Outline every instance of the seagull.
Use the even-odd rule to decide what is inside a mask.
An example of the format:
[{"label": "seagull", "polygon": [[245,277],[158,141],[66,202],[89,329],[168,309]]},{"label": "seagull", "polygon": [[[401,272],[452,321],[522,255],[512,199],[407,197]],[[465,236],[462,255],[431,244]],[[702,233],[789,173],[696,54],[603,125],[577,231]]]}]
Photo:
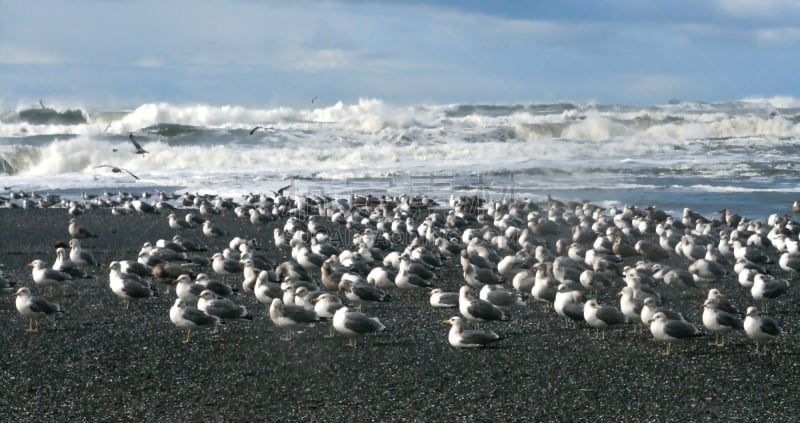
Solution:
[{"label": "seagull", "polygon": [[585,321],[584,314],[584,308],[583,295],[581,291],[563,283],[558,286],[556,294],[554,299],[553,308],[558,315],[570,319],[570,321]]},{"label": "seagull", "polygon": [[339,333],[350,338],[348,345],[355,347],[357,342],[356,336],[360,336],[373,332],[380,332],[386,329],[377,317],[370,317],[363,313],[352,310],[348,306],[343,306],[335,312],[333,320],[333,328]]},{"label": "seagull", "polygon": [[725,295],[722,292],[715,288],[709,290],[706,300],[707,299],[713,299],[718,300],[716,303],[716,309],[724,311],[731,314],[742,315],[743,313],[736,308],[732,303],[727,300]]},{"label": "seagull", "polygon": [[[584,303],[583,313],[585,322],[592,327],[598,329],[604,329],[613,326],[627,323],[627,318],[620,310],[613,306],[609,305],[601,305],[595,299],[590,299]],[[606,332],[602,332],[604,337],[605,333]]]},{"label": "seagull", "polygon": [[261,129],[267,131],[272,129],[270,128],[269,128],[261,126],[256,126],[251,130],[249,134],[252,135],[258,130]]},{"label": "seagull", "polygon": [[251,320],[254,318],[248,312],[244,305],[240,305],[227,298],[218,297],[213,291],[206,289],[199,294],[197,308],[213,316],[216,316],[222,319],[238,319]]},{"label": "seagull", "polygon": [[74,238],[69,241],[70,251],[70,259],[78,265],[83,267],[90,266],[98,266],[99,264],[90,251],[86,250],[81,247],[81,243],[79,239]]},{"label": "seagull", "polygon": [[55,286],[63,285],[65,283],[71,282],[72,278],[70,275],[64,272],[48,268],[45,261],[37,259],[25,265],[32,268],[32,277],[36,285],[41,287],[46,290],[51,289]]},{"label": "seagull", "polygon": [[[642,325],[649,327],[650,321],[656,313],[660,312],[664,313],[669,320],[685,320],[682,314],[668,308],[658,306],[656,298],[651,296],[647,296],[642,303],[640,318]],[[718,304],[720,300],[713,300]]]},{"label": "seagull", "polygon": [[209,220],[205,220],[203,223],[203,232],[205,236],[210,237],[218,237],[226,234],[226,232],[216,226],[213,222]]},{"label": "seagull", "polygon": [[451,346],[458,348],[472,348],[483,347],[489,344],[504,338],[492,331],[484,331],[464,329],[465,324],[462,318],[458,316],[454,316],[443,322],[452,326],[448,334],[448,341]]},{"label": "seagull", "polygon": [[122,299],[125,309],[129,308],[130,299],[147,298],[153,296],[153,292],[149,283],[135,274],[123,273],[121,270],[121,265],[118,261],[114,261],[109,266],[109,285],[113,293]]},{"label": "seagull", "polygon": [[56,258],[53,264],[52,269],[56,271],[63,272],[73,277],[88,278],[88,274],[69,258],[69,254],[65,248],[61,247],[56,249]]},{"label": "seagull", "polygon": [[737,315],[718,308],[720,299],[710,298],[705,301],[703,305],[704,310],[702,316],[703,323],[706,328],[715,334],[715,341],[712,345],[719,347],[724,347],[724,335],[736,329],[742,329],[743,325],[742,321]]},{"label": "seagull", "polygon": [[[777,321],[769,317],[760,316],[757,308],[751,305],[747,310],[743,326],[746,334],[756,342],[756,355],[759,351],[759,342],[772,340],[784,333]],[[764,351],[766,354],[766,345]]]},{"label": "seagull", "polygon": [[129,170],[119,167],[107,164],[102,164],[104,165],[93,166],[94,169],[106,167],[110,168],[110,170],[114,173],[120,173],[124,172],[128,174],[134,178],[134,179],[139,180],[140,178],[134,174]]},{"label": "seagull", "polygon": [[243,264],[238,260],[225,258],[224,253],[217,252],[212,257],[212,269],[216,274],[224,276],[239,274],[243,272]]},{"label": "seagull", "polygon": [[79,224],[75,218],[71,218],[69,221],[68,232],[72,238],[81,239],[96,237],[98,236],[87,229]]},{"label": "seagull", "polygon": [[[313,299],[315,313],[322,319],[333,319],[337,310],[345,306],[339,297],[329,293],[324,293]],[[335,330],[332,324],[330,327],[330,334],[325,337],[333,337]]]},{"label": "seagull", "polygon": [[433,287],[430,282],[414,273],[410,273],[408,269],[402,268],[397,274],[394,282],[398,289],[409,290],[408,294],[410,299],[410,289],[420,288],[429,289]]},{"label": "seagull", "polygon": [[[643,304],[643,300],[634,297],[634,291],[630,286],[625,286],[616,295],[620,300],[620,310],[623,314],[627,322],[635,322],[640,319]],[[635,326],[631,333],[636,333],[637,326]]]},{"label": "seagull", "polygon": [[650,329],[655,339],[667,342],[666,350],[661,354],[667,356],[671,354],[671,342],[694,337],[704,336],[695,326],[690,323],[683,320],[669,320],[664,312],[657,312],[650,321]]},{"label": "seagull", "polygon": [[306,309],[302,306],[296,305],[286,304],[279,298],[274,298],[271,303],[269,311],[270,318],[276,326],[286,329],[286,335],[280,338],[282,341],[291,341],[292,337],[292,329],[306,326],[306,324],[319,322],[319,318],[315,312]]},{"label": "seagull", "polygon": [[459,301],[459,294],[454,292],[446,292],[440,288],[435,288],[427,293],[430,297],[430,303],[432,307],[437,308],[453,308],[458,307]]},{"label": "seagull", "polygon": [[219,296],[224,297],[229,297],[233,295],[238,295],[238,290],[229,286],[221,281],[215,279],[211,279],[209,275],[205,273],[200,273],[195,276],[195,282],[204,286],[205,288],[210,290]]},{"label": "seagull", "polygon": [[489,321],[506,321],[511,320],[511,317],[489,302],[473,296],[469,286],[465,285],[460,287],[459,296],[459,312],[468,320],[474,321],[478,323]]},{"label": "seagull", "polygon": [[15,304],[17,309],[21,315],[29,319],[28,332],[39,332],[39,320],[48,315],[58,312],[63,312],[58,305],[49,301],[42,297],[32,295],[29,288],[21,287],[12,295],[16,297]]},{"label": "seagull", "polygon": [[181,299],[176,299],[170,310],[170,319],[177,327],[187,329],[187,338],[181,341],[185,344],[190,343],[192,330],[198,330],[206,327],[215,326],[225,323],[219,317],[210,315],[207,313],[189,305]]},{"label": "seagull", "polygon": [[769,299],[774,299],[783,294],[790,288],[790,283],[784,279],[778,279],[762,274],[757,274],[754,278],[754,283],[751,289],[751,296],[757,301],[763,301]]},{"label": "seagull", "polygon": [[194,303],[200,295],[206,288],[205,286],[199,283],[195,283],[191,280],[190,276],[186,274],[182,274],[174,281],[175,285],[175,292],[177,297],[187,303]]},{"label": "seagull", "polygon": [[526,305],[522,294],[518,290],[505,288],[501,285],[488,284],[483,286],[479,292],[479,298],[489,302],[490,303],[501,309],[508,309],[519,306],[524,307]]},{"label": "seagull", "polygon": [[374,285],[369,284],[360,278],[349,278],[345,276],[339,285],[339,290],[344,292],[345,298],[354,303],[360,308],[363,304],[374,302],[387,302],[391,301],[391,297],[382,289]]},{"label": "seagull", "polygon": [[41,99],[38,100],[40,106],[42,110],[46,110],[46,107]]},{"label": "seagull", "polygon": [[168,215],[168,223],[170,228],[178,230],[189,229],[193,229],[195,225],[187,221],[178,219],[174,212]]},{"label": "seagull", "polygon": [[129,140],[133,145],[135,150],[135,154],[144,154],[149,153],[148,151],[144,150],[140,144],[135,140],[133,135],[131,132],[129,135]]},{"label": "seagull", "polygon": [[254,295],[259,302],[269,306],[274,298],[282,298],[282,291],[279,284],[276,282],[269,281],[269,271],[261,271],[256,280],[254,288]]}]

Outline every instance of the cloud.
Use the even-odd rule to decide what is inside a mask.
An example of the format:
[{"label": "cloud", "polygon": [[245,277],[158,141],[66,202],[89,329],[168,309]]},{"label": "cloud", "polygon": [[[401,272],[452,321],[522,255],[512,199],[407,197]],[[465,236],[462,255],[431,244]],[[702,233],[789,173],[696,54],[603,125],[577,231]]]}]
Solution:
[{"label": "cloud", "polygon": [[736,18],[755,19],[773,18],[782,19],[788,19],[797,18],[800,13],[800,3],[795,0],[716,0],[716,6],[722,13]]},{"label": "cloud", "polygon": [[152,68],[159,68],[164,66],[165,64],[163,60],[158,58],[152,57],[143,57],[133,62],[134,66]]},{"label": "cloud", "polygon": [[[30,63],[60,76],[70,63],[81,79],[54,78],[63,90],[91,93],[96,81],[105,81],[102,91],[113,97],[131,99],[130,74],[148,75],[133,94],[145,93],[157,101],[260,102],[266,98],[277,103],[318,95],[322,98],[348,101],[362,97],[377,97],[387,100],[441,102],[478,100],[596,98],[600,101],[640,101],[647,94],[658,100],[696,91],[712,100],[738,92],[730,89],[763,74],[759,91],[770,93],[767,83],[786,91],[792,87],[790,77],[779,72],[796,55],[800,32],[800,2],[785,0],[727,0],[666,2],[625,0],[598,3],[570,0],[556,3],[453,1],[330,0],[314,3],[242,0],[222,3],[204,0],[189,9],[179,2],[102,2],[86,0],[65,3],[52,0],[32,3],[9,3],[10,12],[0,16],[0,64]],[[7,95],[27,95],[28,87],[9,83],[12,71],[0,69],[0,81]],[[705,81],[716,82],[720,90],[714,93]]]},{"label": "cloud", "polygon": [[308,51],[304,51],[299,54],[290,54],[293,58],[282,66],[302,72],[310,72],[314,73],[335,70],[341,70],[351,68],[359,58],[354,52],[335,48],[321,49]]},{"label": "cloud", "polygon": [[56,64],[65,62],[64,58],[56,54],[43,50],[19,45],[15,45],[5,42],[0,42],[0,63],[5,64]]},{"label": "cloud", "polygon": [[800,40],[800,27],[777,27],[775,28],[767,28],[755,30],[754,33],[755,39],[760,43],[769,45],[786,46],[796,43]]},{"label": "cloud", "polygon": [[694,84],[684,75],[666,74],[647,74],[631,75],[628,79],[629,83],[625,87],[628,96],[638,96],[641,98],[661,98],[665,100],[674,96],[678,93],[686,92]]}]

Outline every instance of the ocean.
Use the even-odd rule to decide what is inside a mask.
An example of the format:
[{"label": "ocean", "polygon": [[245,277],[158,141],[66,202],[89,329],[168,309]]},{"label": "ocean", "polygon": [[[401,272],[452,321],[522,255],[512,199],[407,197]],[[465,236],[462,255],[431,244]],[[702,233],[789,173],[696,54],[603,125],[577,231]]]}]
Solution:
[{"label": "ocean", "polygon": [[[680,217],[684,206],[713,217],[724,207],[749,218],[765,218],[772,213],[789,213],[793,201],[800,198],[800,100],[790,97],[772,97],[710,103],[673,101],[647,107],[574,102],[501,104],[460,104],[397,106],[375,99],[363,99],[353,104],[311,104],[306,108],[255,108],[231,105],[147,103],[128,110],[106,110],[89,106],[41,108],[37,105],[0,112],[0,177],[4,191],[33,191],[78,198],[81,193],[165,191],[218,194],[237,199],[248,193],[268,193],[288,185],[293,194],[313,193],[339,197],[355,194],[424,194],[445,203],[451,195],[467,195],[496,200],[515,198],[584,200],[606,205],[654,206]],[[136,154],[129,140],[130,133],[148,154]],[[115,173],[105,164],[129,171]]]}]

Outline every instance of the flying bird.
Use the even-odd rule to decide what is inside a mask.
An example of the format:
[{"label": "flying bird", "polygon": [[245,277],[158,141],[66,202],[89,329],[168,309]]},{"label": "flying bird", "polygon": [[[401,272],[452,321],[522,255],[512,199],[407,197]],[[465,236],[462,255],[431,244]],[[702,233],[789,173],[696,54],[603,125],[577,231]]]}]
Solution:
[{"label": "flying bird", "polygon": [[259,129],[270,132],[275,130],[271,127],[255,126],[250,132],[249,134],[252,135],[257,131],[258,131]]},{"label": "flying bird", "polygon": [[274,195],[279,196],[283,196],[285,191],[290,188],[292,188],[292,185],[288,185],[281,188],[280,188],[276,191],[272,191]]},{"label": "flying bird", "polygon": [[41,99],[39,100],[39,104],[42,110],[46,110],[46,107]]},{"label": "flying bird", "polygon": [[129,136],[129,140],[133,145],[135,150],[135,154],[144,154],[149,153],[147,150],[143,149],[143,148],[135,139],[132,133],[130,133]]},{"label": "flying bird", "polygon": [[141,179],[130,171],[126,169],[111,165],[105,164],[97,166],[96,166],[92,168],[97,168],[108,167],[114,173],[120,173],[124,172],[128,174],[137,180]]}]

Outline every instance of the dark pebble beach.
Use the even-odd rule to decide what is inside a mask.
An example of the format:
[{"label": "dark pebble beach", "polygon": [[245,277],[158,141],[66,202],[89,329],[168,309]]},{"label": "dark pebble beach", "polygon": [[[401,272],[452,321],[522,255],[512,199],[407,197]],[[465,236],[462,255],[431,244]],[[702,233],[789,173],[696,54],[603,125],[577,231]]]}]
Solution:
[{"label": "dark pebble beach", "polygon": [[[161,295],[132,303],[128,310],[110,290],[107,268],[103,266],[89,270],[92,278],[78,279],[53,298],[66,312],[42,320],[40,333],[26,333],[28,321],[18,313],[10,296],[0,302],[0,420],[12,422],[71,421],[328,421],[335,422],[438,421],[565,421],[661,422],[709,421],[797,421],[800,415],[800,364],[795,336],[788,334],[769,344],[766,355],[754,355],[754,344],[742,331],[729,335],[725,348],[712,347],[713,335],[672,344],[672,356],[662,356],[665,346],[648,332],[633,334],[631,325],[608,331],[603,339],[583,324],[572,328],[554,312],[528,299],[526,307],[511,310],[512,321],[482,324],[505,338],[483,349],[457,349],[448,345],[446,319],[459,313],[457,309],[432,309],[424,291],[393,291],[391,302],[365,306],[364,312],[381,320],[388,330],[360,338],[356,347],[349,347],[344,336],[327,337],[330,321],[296,332],[290,342],[279,340],[283,332],[270,321],[268,308],[249,294],[237,298],[253,314],[253,321],[228,321],[216,335],[207,330],[195,333],[190,344],[180,343],[187,333],[171,323],[168,312],[175,299],[174,286],[154,281]],[[18,287],[27,286],[38,292],[26,263],[39,258],[53,264],[56,241],[70,241],[67,229],[70,216],[65,209],[0,209],[0,268]],[[76,219],[98,236],[82,243],[104,265],[122,259],[135,260],[142,244],[175,236],[164,214],[112,215],[109,209],[90,209]],[[204,237],[200,228],[182,233],[182,237],[208,245],[208,256],[223,249],[233,236],[257,239],[277,264],[289,255],[273,247],[273,228],[282,227],[286,217],[259,227],[231,214],[211,219],[229,235],[214,240]],[[709,287],[718,287],[743,311],[754,301],[733,277],[692,290],[665,294],[664,304],[683,313],[689,321],[702,328],[701,307]],[[787,294],[771,302],[767,313],[789,330],[798,327],[797,288],[793,286]],[[435,286],[455,293],[464,281],[458,259],[448,259],[436,272]],[[772,264],[768,266],[774,275],[791,280],[791,275]],[[619,305],[612,293],[604,293],[598,301]],[[554,252],[556,235],[542,240]],[[331,222],[331,231],[351,236]],[[560,236],[569,238],[569,227]],[[176,211],[181,219],[187,210]]]}]

